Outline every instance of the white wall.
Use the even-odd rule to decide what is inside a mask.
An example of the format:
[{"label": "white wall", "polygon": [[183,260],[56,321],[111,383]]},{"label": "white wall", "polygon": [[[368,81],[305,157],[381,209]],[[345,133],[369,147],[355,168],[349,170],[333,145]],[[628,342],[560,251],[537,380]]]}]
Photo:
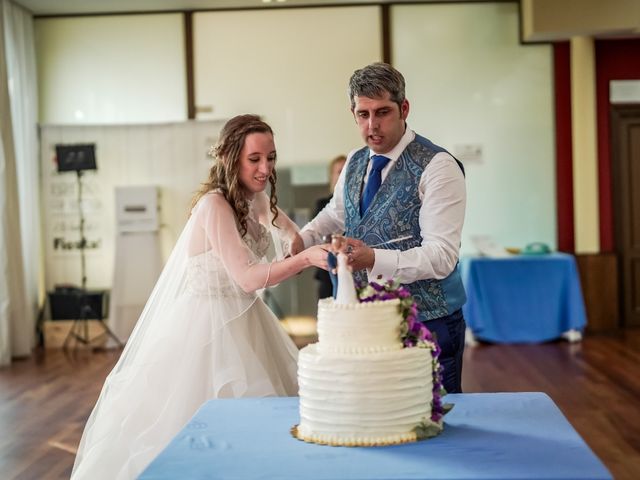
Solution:
[{"label": "white wall", "polygon": [[55,159],[55,144],[96,143],[97,171],[85,171],[83,178],[83,211],[86,220],[85,235],[90,247],[86,252],[88,288],[110,288],[112,283],[115,238],[116,234],[114,187],[120,186],[156,185],[160,190],[160,234],[165,259],[172,248],[188,217],[192,195],[206,179],[211,163],[207,153],[210,145],[214,143],[223,121],[194,122],[172,124],[80,126],[45,126],[41,128],[41,153],[43,216],[43,233],[45,249],[45,284],[48,291],[56,284],[81,284],[79,249],[63,249],[58,238],[65,242],[77,242],[79,238],[79,217],[77,197],[77,181],[75,172],[57,173]]},{"label": "white wall", "polygon": [[185,60],[183,16],[178,14],[110,16],[35,19],[35,27],[39,96],[39,122],[47,124],[99,124],[138,123],[178,121],[187,119]]},{"label": "white wall", "polygon": [[391,11],[393,39],[393,63],[406,76],[408,97],[411,103],[410,124],[415,130],[455,154],[465,145],[479,145],[483,149],[481,162],[465,161],[468,194],[467,213],[463,234],[462,251],[468,253],[475,251],[469,237],[475,235],[491,235],[503,246],[522,247],[533,241],[543,241],[556,248],[555,167],[552,74],[552,54],[550,45],[520,45],[518,38],[518,5],[511,3],[481,3],[477,4],[416,5],[393,6]]},{"label": "white wall", "polygon": [[196,106],[212,108],[212,113],[198,113],[198,118],[228,118],[236,114],[253,112],[264,116],[274,129],[280,166],[319,164],[323,174],[329,161],[339,154],[345,154],[361,143],[351,114],[347,93],[348,81],[354,70],[381,58],[380,7],[356,7],[288,9],[279,11],[267,10],[198,13],[194,15],[194,49]]}]

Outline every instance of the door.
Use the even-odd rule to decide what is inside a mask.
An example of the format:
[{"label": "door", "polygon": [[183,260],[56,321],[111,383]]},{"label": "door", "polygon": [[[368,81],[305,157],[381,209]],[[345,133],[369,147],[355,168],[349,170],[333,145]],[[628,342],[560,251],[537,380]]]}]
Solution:
[{"label": "door", "polygon": [[620,261],[620,279],[623,326],[640,326],[640,105],[617,105],[612,107],[612,160],[614,215],[616,243],[616,248]]}]

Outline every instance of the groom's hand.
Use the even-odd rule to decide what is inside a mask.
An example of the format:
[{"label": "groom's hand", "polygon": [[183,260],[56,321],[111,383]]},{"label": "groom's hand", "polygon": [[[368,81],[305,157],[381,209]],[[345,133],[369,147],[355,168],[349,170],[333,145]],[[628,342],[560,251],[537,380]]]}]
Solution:
[{"label": "groom's hand", "polygon": [[344,250],[348,258],[348,263],[354,272],[355,271],[363,269],[369,269],[373,268],[375,260],[375,254],[374,250],[361,241],[353,238],[345,237],[346,246]]}]

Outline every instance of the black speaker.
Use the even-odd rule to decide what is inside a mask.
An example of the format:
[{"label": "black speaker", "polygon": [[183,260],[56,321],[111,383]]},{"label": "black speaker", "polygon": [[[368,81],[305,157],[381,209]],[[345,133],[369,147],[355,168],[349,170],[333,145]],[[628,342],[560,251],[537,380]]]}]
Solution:
[{"label": "black speaker", "polygon": [[[48,292],[48,298],[51,316],[51,320],[70,320],[79,319],[82,315],[86,319],[90,319],[101,320],[107,316],[108,312],[108,291],[89,291],[83,292],[82,289],[71,287],[56,288],[54,292]],[[89,308],[82,308],[85,306]]]},{"label": "black speaker", "polygon": [[95,153],[95,144],[85,144],[63,145],[56,145],[57,168],[58,172],[74,171],[93,170],[97,169]]}]

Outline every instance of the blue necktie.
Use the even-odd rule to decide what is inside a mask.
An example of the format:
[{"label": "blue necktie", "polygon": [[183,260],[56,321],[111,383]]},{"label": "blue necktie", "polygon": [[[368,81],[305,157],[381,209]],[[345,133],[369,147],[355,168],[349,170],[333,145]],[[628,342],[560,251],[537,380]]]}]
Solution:
[{"label": "blue necktie", "polygon": [[388,163],[390,159],[381,155],[373,155],[371,158],[372,166],[361,200],[360,211],[361,209],[361,215],[364,215],[379,188],[382,182],[381,176],[381,172]]}]

